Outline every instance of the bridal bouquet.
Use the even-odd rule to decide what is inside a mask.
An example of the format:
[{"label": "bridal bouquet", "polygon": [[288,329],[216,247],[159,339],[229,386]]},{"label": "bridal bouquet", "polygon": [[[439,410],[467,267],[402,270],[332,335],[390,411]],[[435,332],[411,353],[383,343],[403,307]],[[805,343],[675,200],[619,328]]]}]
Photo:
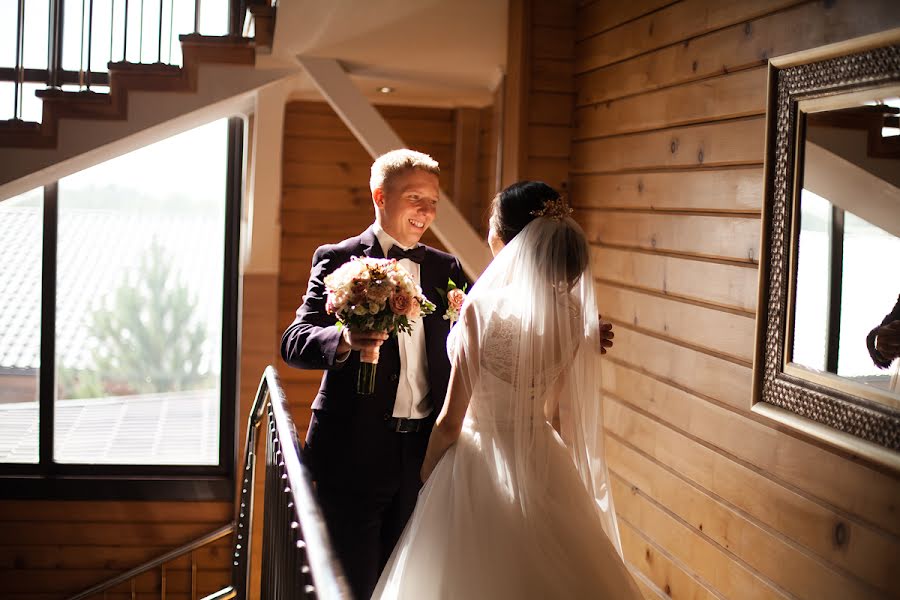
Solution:
[{"label": "bridal bouquet", "polygon": [[[411,333],[411,322],[423,315],[431,314],[435,309],[435,305],[428,301],[410,274],[393,259],[380,259],[361,257],[354,257],[325,278],[326,297],[326,312],[336,316],[340,325],[355,331],[382,332],[393,335],[399,332]],[[374,391],[375,376],[378,360],[378,350],[361,352],[357,392],[371,395]]]}]

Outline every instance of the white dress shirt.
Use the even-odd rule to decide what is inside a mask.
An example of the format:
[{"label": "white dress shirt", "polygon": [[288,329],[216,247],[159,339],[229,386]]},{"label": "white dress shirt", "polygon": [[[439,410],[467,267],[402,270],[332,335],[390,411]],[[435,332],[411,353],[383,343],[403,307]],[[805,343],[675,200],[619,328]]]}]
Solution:
[{"label": "white dress shirt", "polygon": [[[424,315],[411,322],[412,330],[410,334],[401,333],[397,335],[400,358],[400,369],[398,386],[393,413],[393,417],[419,419],[427,417],[432,411],[432,406],[428,396],[430,389],[425,341],[425,334],[422,322]],[[405,250],[412,249],[403,246],[390,235],[376,222],[373,226],[377,239],[386,258],[391,247],[395,245]],[[411,274],[416,284],[421,285],[420,265],[409,259],[401,259],[398,263]]]}]

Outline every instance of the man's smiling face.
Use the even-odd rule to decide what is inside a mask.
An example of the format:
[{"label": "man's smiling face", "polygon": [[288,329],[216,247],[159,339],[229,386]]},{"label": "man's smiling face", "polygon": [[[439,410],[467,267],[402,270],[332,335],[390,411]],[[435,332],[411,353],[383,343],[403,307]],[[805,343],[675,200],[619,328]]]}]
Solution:
[{"label": "man's smiling face", "polygon": [[411,169],[393,177],[381,188],[376,188],[372,194],[381,227],[405,247],[411,247],[417,244],[436,216],[437,205],[439,200],[439,180],[437,175],[418,169]]}]

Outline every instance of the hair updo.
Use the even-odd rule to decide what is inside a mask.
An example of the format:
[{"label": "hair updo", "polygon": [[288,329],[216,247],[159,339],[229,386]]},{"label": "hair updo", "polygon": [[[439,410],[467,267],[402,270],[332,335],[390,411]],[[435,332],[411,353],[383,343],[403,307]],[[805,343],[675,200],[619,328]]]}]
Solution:
[{"label": "hair updo", "polygon": [[[554,188],[541,181],[521,181],[508,186],[495,196],[492,202],[490,226],[504,244],[508,244],[528,225],[538,217],[533,214],[546,206],[548,202],[560,200],[561,196]],[[562,226],[553,234],[560,237],[559,243],[565,251],[560,253],[560,259],[565,261],[564,267],[568,286],[574,285],[588,266],[589,252],[587,241],[581,229],[572,219],[561,219]],[[553,269],[555,265],[548,265],[547,269]]]}]

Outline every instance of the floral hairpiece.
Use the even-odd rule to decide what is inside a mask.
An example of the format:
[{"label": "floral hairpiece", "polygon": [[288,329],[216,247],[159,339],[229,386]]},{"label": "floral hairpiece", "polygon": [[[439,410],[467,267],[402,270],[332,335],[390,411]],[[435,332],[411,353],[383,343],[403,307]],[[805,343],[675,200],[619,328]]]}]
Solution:
[{"label": "floral hairpiece", "polygon": [[556,199],[547,201],[542,208],[530,212],[531,215],[537,217],[545,217],[560,221],[572,215],[573,211],[562,197]]}]

